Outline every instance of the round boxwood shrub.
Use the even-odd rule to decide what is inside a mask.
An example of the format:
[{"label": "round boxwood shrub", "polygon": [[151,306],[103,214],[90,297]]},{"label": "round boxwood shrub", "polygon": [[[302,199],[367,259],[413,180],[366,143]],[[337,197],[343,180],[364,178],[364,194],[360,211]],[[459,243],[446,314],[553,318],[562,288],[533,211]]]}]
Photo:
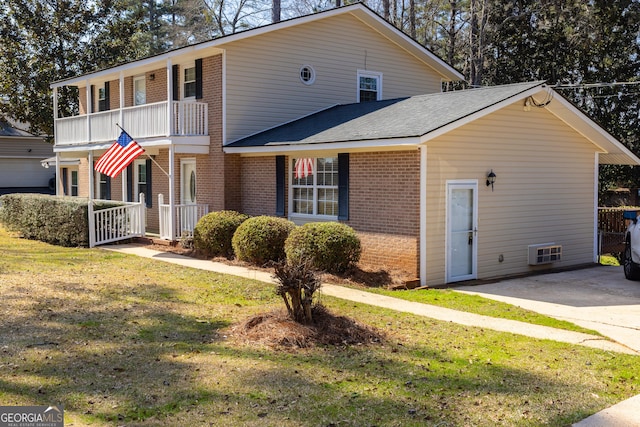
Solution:
[{"label": "round boxwood shrub", "polygon": [[285,242],[285,251],[288,263],[299,263],[311,259],[315,268],[331,273],[342,273],[359,262],[361,251],[361,243],[355,231],[347,225],[335,222],[319,222],[317,223],[308,223],[293,230]]},{"label": "round boxwood shrub", "polygon": [[249,216],[233,211],[222,211],[212,212],[200,218],[194,229],[194,234],[193,243],[196,250],[207,256],[225,256],[228,258],[233,258],[232,238],[235,231]]},{"label": "round boxwood shrub", "polygon": [[283,218],[267,216],[256,216],[248,219],[239,226],[233,236],[232,243],[233,249],[235,254],[238,259],[259,265],[263,265],[270,261],[279,261],[285,258],[284,248],[284,244],[289,234],[295,227],[294,223]]}]

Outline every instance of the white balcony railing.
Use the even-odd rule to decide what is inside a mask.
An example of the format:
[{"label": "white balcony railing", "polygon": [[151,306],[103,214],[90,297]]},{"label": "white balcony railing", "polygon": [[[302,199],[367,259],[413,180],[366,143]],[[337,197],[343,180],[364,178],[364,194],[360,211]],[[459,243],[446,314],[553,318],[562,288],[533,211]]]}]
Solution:
[{"label": "white balcony railing", "polygon": [[[121,130],[116,126],[117,122],[134,138],[148,138],[166,136],[204,136],[208,134],[208,103],[171,101],[174,119],[173,126],[169,123],[167,110],[169,103],[166,101],[138,106],[64,118],[55,119],[55,138],[57,146],[109,141],[116,140]],[[120,123],[120,114],[122,110],[122,123]]]}]

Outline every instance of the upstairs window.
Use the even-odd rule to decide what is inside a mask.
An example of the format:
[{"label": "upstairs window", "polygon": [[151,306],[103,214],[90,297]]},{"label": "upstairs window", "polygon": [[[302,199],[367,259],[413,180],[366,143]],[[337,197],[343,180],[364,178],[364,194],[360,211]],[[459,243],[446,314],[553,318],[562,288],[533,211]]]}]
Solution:
[{"label": "upstairs window", "polygon": [[380,73],[365,71],[358,71],[358,102],[362,102],[377,101],[382,99],[382,74]]},{"label": "upstairs window", "polygon": [[196,68],[194,67],[184,69],[184,90],[183,94],[184,98],[196,97]]},{"label": "upstairs window", "polygon": [[144,105],[146,102],[146,83],[145,76],[138,76],[140,77],[135,77],[133,82],[134,84],[134,105]]}]

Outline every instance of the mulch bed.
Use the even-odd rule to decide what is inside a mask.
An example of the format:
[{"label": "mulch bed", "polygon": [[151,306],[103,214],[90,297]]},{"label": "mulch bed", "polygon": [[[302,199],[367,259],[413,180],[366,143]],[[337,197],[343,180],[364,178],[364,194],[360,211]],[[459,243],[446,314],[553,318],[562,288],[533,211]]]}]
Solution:
[{"label": "mulch bed", "polygon": [[305,348],[323,346],[370,345],[382,344],[385,339],[384,334],[372,327],[360,324],[352,319],[342,316],[336,316],[320,304],[314,307],[312,312],[314,323],[309,326],[292,321],[285,309],[254,316],[238,324],[231,326],[225,331],[229,339],[252,344],[260,344],[272,347]]}]

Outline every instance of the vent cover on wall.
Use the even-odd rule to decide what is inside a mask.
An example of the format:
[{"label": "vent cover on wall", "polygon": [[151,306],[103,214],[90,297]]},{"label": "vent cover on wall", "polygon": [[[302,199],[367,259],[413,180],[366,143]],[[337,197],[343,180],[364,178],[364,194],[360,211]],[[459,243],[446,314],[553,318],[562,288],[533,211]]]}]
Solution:
[{"label": "vent cover on wall", "polygon": [[528,265],[536,265],[552,263],[561,261],[562,251],[562,246],[554,243],[548,243],[544,244],[528,245]]}]

